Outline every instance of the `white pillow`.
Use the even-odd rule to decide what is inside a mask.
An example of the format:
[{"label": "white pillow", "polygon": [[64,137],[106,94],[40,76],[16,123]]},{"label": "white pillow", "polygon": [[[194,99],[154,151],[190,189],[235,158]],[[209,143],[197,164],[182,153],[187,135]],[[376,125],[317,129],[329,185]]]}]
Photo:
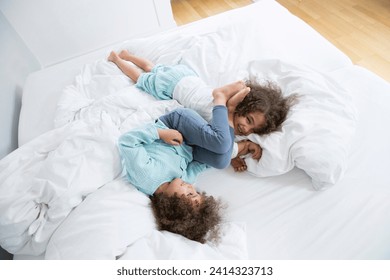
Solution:
[{"label": "white pillow", "polygon": [[277,60],[264,60],[260,61],[252,61],[247,68],[249,77],[253,78],[259,81],[270,80],[276,82],[281,88],[284,95],[288,95],[296,93],[300,95],[299,102],[292,109],[287,119],[283,124],[281,130],[267,136],[249,135],[249,139],[260,144],[264,150],[260,162],[247,158],[248,172],[261,177],[278,175],[288,172],[295,166],[305,171],[312,179],[313,187],[317,190],[322,190],[337,183],[342,177],[347,167],[347,160],[350,142],[354,134],[356,125],[357,115],[352,96],[335,81],[326,75],[301,66],[296,66]]},{"label": "white pillow", "polygon": [[125,252],[127,246],[155,229],[155,222],[149,204],[149,198],[145,195],[134,188],[123,178],[118,178],[87,196],[83,202],[69,214],[66,220],[60,225],[52,236],[47,247],[45,257],[47,259],[99,259],[114,260]]},{"label": "white pillow", "polygon": [[65,221],[60,225],[52,236],[48,244],[45,255],[46,259],[69,259],[73,260],[92,259],[104,259],[108,260],[123,259],[248,259],[245,224],[223,223],[221,241],[217,246],[210,244],[203,244],[187,239],[180,235],[164,231],[157,231],[155,222],[150,205],[150,201],[148,197],[134,188],[123,178],[119,178],[102,187],[91,194],[75,209],[69,215]]},{"label": "white pillow", "polygon": [[120,259],[139,259],[143,260],[158,259],[181,259],[186,260],[193,259],[197,260],[220,259],[248,259],[246,231],[244,223],[234,223],[228,222],[221,225],[221,229],[222,233],[220,242],[216,245],[207,243],[203,244],[188,239],[182,236],[166,231],[154,231],[149,235],[142,238],[127,248],[126,252]]}]

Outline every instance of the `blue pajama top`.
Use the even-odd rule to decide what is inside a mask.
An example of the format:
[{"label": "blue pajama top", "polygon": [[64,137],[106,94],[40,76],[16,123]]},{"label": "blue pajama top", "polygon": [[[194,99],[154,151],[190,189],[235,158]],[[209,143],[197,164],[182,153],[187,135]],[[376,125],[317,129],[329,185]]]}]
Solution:
[{"label": "blue pajama top", "polygon": [[159,119],[152,123],[137,129],[134,129],[122,135],[119,139],[119,150],[128,180],[132,184],[139,190],[148,195],[152,195],[161,184],[171,181],[176,178],[181,178],[185,181],[192,184],[195,180],[198,174],[207,168],[207,165],[193,160],[192,147],[184,143],[177,146],[167,144],[159,138],[157,128],[164,129],[169,128]]}]

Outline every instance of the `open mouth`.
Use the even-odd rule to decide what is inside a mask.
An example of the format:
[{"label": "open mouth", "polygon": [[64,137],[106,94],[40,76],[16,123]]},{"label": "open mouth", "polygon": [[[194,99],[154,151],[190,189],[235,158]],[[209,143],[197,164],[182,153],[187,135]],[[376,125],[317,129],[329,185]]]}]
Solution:
[{"label": "open mouth", "polygon": [[242,132],[241,126],[237,126],[238,134],[240,135],[244,135],[243,130]]}]

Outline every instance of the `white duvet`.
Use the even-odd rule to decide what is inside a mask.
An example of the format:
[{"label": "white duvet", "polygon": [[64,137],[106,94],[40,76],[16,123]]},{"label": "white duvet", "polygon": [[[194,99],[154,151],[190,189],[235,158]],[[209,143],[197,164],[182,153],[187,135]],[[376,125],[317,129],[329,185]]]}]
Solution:
[{"label": "white duvet", "polygon": [[149,205],[149,199],[130,185],[123,177],[119,154],[117,148],[117,139],[125,131],[153,120],[164,113],[180,106],[176,101],[158,101],[134,88],[118,71],[111,63],[102,60],[85,67],[74,83],[66,88],[59,103],[55,122],[58,127],[34,139],[5,158],[0,163],[1,174],[0,198],[1,196],[0,238],[2,247],[14,254],[39,255],[44,254],[47,259],[114,259],[123,257],[133,259],[171,259],[187,257],[204,259],[213,258],[247,258],[244,226],[226,222],[223,226],[223,237],[220,245],[196,243],[175,234],[157,231]]}]

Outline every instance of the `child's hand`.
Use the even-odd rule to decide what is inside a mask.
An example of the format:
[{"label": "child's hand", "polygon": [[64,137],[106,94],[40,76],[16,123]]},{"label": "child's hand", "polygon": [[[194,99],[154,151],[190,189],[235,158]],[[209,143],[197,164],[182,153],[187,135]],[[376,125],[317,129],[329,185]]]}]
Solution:
[{"label": "child's hand", "polygon": [[238,157],[231,159],[231,164],[234,169],[235,172],[243,172],[247,170],[247,166],[245,160],[239,157]]},{"label": "child's hand", "polygon": [[253,159],[258,160],[261,158],[262,154],[262,148],[257,144],[248,140],[244,140],[237,143],[238,145],[238,156],[242,156],[251,153]]},{"label": "child's hand", "polygon": [[181,145],[183,142],[183,138],[182,134],[178,131],[173,129],[158,129],[159,138],[162,140],[166,143],[172,145]]},{"label": "child's hand", "polygon": [[238,148],[238,152],[237,157],[239,157],[247,154],[248,152],[248,147],[247,142],[249,141],[245,140],[242,140],[237,143]]},{"label": "child's hand", "polygon": [[257,144],[253,142],[249,141],[248,140],[247,146],[248,144],[248,152],[252,154],[252,158],[256,160],[259,160],[261,158],[262,154],[262,148]]}]

